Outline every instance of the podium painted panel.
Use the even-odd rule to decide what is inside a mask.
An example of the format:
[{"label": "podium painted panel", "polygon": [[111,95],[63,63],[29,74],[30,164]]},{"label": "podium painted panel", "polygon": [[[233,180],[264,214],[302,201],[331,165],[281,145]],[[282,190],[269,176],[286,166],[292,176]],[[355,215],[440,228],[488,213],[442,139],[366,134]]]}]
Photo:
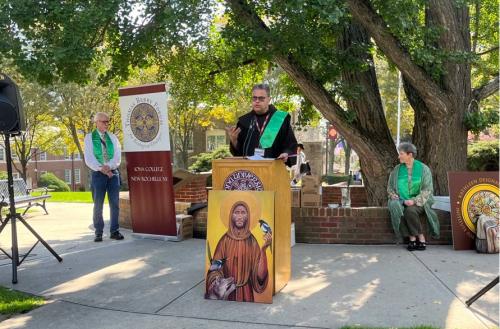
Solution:
[{"label": "podium painted panel", "polygon": [[274,275],[274,293],[280,291],[287,283],[290,280],[291,272],[291,190],[289,176],[284,163],[280,160],[262,160],[254,161],[242,158],[217,159],[212,162],[212,176],[213,190],[240,190],[275,191],[275,231],[273,237]]},{"label": "podium painted panel", "polygon": [[205,298],[209,299],[237,301],[242,302],[253,302],[272,303],[274,275],[272,244],[275,229],[274,220],[274,192],[266,191],[259,192],[253,191],[231,191],[211,190],[209,196],[205,266]]}]

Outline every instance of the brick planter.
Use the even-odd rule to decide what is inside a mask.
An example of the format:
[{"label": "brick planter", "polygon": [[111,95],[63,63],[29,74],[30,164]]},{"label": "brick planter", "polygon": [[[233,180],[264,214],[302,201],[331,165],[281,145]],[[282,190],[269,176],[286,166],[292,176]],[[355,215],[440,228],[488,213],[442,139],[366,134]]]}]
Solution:
[{"label": "brick planter", "polygon": [[119,226],[123,228],[130,229],[132,229],[132,226],[130,212],[130,207],[129,192],[120,192],[119,197],[119,209],[120,207],[119,216]]},{"label": "brick planter", "polygon": [[193,180],[189,183],[179,189],[175,191],[175,201],[181,202],[200,203],[207,202],[208,196],[207,197],[206,180],[207,180],[206,176],[201,176],[201,177]]},{"label": "brick planter", "polygon": [[193,237],[196,238],[206,238],[207,227],[208,207],[203,208],[197,211],[193,214]]},{"label": "brick planter", "polygon": [[[390,244],[395,242],[395,238],[390,221],[389,213],[387,207],[364,207],[362,208],[349,208],[345,209],[341,208],[332,209],[328,208],[292,208],[292,219],[295,223],[296,237],[296,241],[300,243],[349,244]],[[427,233],[427,225],[424,223],[424,230],[429,244],[452,244],[450,213],[436,209],[438,215],[441,227],[440,238],[436,240],[429,237]]]}]

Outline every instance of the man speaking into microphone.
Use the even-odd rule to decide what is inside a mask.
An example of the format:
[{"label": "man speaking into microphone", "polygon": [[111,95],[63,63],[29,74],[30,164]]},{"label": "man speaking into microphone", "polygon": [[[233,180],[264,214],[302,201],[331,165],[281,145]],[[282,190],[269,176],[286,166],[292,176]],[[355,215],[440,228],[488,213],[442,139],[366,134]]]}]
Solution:
[{"label": "man speaking into microphone", "polygon": [[297,142],[290,123],[291,118],[288,113],[276,109],[270,102],[270,87],[266,84],[258,84],[252,87],[252,111],[244,115],[239,118],[236,127],[231,127],[226,129],[229,135],[230,141],[230,152],[235,156],[258,156],[266,158],[273,158],[280,159],[286,162],[289,157],[296,154]]}]

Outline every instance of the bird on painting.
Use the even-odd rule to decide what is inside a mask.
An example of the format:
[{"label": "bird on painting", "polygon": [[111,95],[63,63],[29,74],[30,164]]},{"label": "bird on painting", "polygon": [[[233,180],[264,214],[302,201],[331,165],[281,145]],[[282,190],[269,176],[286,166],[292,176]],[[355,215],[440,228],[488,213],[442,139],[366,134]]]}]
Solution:
[{"label": "bird on painting", "polygon": [[209,269],[209,272],[216,271],[220,270],[224,264],[226,260],[226,258],[222,258],[224,259],[216,259],[212,260],[211,265]]},{"label": "bird on painting", "polygon": [[268,233],[272,233],[272,230],[270,226],[267,222],[262,219],[259,220],[261,230],[265,233],[264,234]]}]

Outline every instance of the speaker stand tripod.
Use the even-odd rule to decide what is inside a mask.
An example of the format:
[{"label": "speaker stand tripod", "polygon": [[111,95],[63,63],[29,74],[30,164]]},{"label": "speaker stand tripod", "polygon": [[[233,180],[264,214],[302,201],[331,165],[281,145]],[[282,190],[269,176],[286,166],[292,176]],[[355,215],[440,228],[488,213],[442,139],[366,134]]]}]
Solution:
[{"label": "speaker stand tripod", "polygon": [[496,278],[484,287],[477,293],[468,300],[466,302],[467,307],[471,307],[469,306],[478,299],[495,286],[499,283],[499,276],[496,277]]},{"label": "speaker stand tripod", "polygon": [[[12,163],[9,134],[5,134],[4,143],[5,143],[6,157],[8,180],[8,186],[10,210],[6,218],[2,223],[0,227],[0,234],[4,229],[10,220],[11,224],[12,238],[12,254],[10,255],[4,250],[0,248],[3,253],[12,260],[12,283],[17,284],[17,269],[39,242],[41,242],[52,254],[59,262],[62,262],[62,258],[50,247],[48,243],[44,241],[42,237],[28,224],[19,213],[16,213],[14,198],[13,178],[12,171]],[[16,220],[19,220],[37,239],[37,241],[25,255],[19,261]]]}]

